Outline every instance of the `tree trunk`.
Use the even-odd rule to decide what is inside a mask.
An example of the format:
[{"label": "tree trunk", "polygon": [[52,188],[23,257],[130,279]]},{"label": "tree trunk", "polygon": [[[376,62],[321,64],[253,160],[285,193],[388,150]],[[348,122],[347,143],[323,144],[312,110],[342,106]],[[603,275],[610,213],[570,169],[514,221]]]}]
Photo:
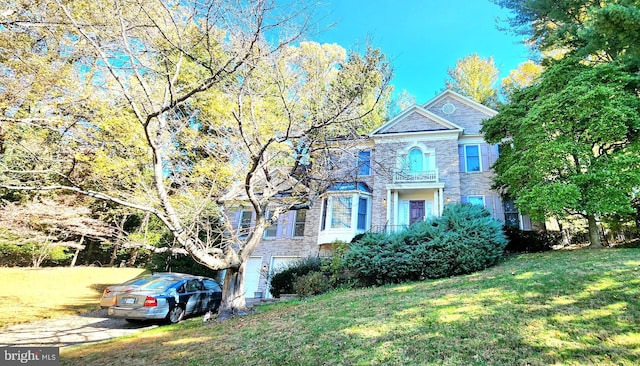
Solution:
[{"label": "tree trunk", "polygon": [[134,267],[135,266],[139,250],[138,248],[132,248],[130,252],[130,257],[128,261],[127,262],[127,266],[132,267]]},{"label": "tree trunk", "polygon": [[118,227],[118,236],[116,241],[113,245],[113,249],[110,260],[109,265],[111,267],[113,267],[117,258],[117,256],[120,245],[124,240],[123,236],[124,228],[128,216],[124,215]]},{"label": "tree trunk", "polygon": [[83,235],[82,234],[80,241],[79,246],[80,247],[76,248],[73,258],[71,262],[70,267],[75,267],[80,250],[80,249],[83,244],[85,236]]},{"label": "tree trunk", "polygon": [[587,216],[589,233],[590,241],[590,247],[599,249],[603,247],[601,242],[598,228],[596,219],[594,214],[588,214]]},{"label": "tree trunk", "polygon": [[235,315],[246,315],[247,311],[244,286],[244,274],[247,262],[243,261],[238,268],[228,268],[226,270],[222,292],[222,301],[218,313],[218,321],[223,321]]}]

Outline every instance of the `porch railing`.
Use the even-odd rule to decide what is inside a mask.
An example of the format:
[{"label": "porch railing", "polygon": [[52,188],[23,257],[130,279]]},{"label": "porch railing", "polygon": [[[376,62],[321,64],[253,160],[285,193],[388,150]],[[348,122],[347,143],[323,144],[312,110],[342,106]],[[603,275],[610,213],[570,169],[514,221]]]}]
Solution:
[{"label": "porch railing", "polygon": [[403,169],[401,170],[396,170],[394,173],[394,182],[400,183],[401,182],[422,182],[435,183],[439,181],[438,170],[412,171]]}]

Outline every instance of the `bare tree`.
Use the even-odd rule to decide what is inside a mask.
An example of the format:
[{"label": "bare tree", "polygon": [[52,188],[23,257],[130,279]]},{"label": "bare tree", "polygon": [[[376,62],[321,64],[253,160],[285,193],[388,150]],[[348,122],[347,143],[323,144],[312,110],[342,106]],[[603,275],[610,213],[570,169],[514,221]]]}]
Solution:
[{"label": "bare tree", "polygon": [[[74,254],[70,266],[74,266],[80,250],[85,249],[83,244],[85,237],[98,241],[109,241],[115,236],[116,230],[103,221],[91,217],[90,209],[75,202],[73,196],[63,196],[56,199],[36,197],[32,200],[20,203],[5,201],[0,202],[0,228],[0,238],[20,246],[28,246],[32,252],[32,265],[38,267],[58,249],[74,249]],[[75,241],[76,236],[82,238],[79,242]]]},{"label": "bare tree", "polygon": [[[302,47],[291,47],[312,25],[313,3],[295,2],[280,8],[275,0],[250,1],[222,0],[177,2],[125,0],[69,3],[55,0],[29,4],[2,3],[6,16],[0,20],[2,43],[26,46],[27,51],[0,52],[2,81],[23,86],[23,95],[10,94],[8,89],[0,87],[0,93],[7,104],[0,119],[5,134],[0,179],[0,186],[7,189],[74,192],[157,215],[181,247],[199,262],[212,269],[227,269],[220,318],[246,310],[242,282],[245,264],[269,223],[266,217],[266,205],[280,202],[268,220],[275,220],[281,212],[309,205],[310,193],[320,189],[320,152],[327,137],[356,133],[365,123],[374,123],[379,99],[385,95],[390,72],[383,56],[370,48],[363,56],[356,53],[337,58],[329,49],[304,52]],[[218,199],[233,188],[237,181],[257,214],[255,230],[244,239],[231,235],[229,231],[211,232],[211,227],[225,225]],[[68,76],[62,81],[51,77],[56,69]],[[313,58],[326,55],[326,62]],[[40,74],[37,65],[46,69]]]}]

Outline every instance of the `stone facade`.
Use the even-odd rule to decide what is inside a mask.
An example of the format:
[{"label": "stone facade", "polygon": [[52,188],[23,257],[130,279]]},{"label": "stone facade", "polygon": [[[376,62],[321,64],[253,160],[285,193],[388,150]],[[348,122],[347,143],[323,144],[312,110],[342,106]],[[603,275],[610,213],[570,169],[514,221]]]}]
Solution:
[{"label": "stone facade", "polygon": [[[325,191],[306,213],[304,236],[298,237],[291,235],[295,217],[293,211],[281,216],[277,237],[264,239],[254,254],[257,259],[254,265],[272,269],[275,264],[289,259],[324,255],[331,247],[330,230],[337,226],[336,238],[344,238],[345,231],[350,238],[363,231],[394,230],[430,215],[440,215],[445,204],[481,197],[485,205],[496,219],[503,221],[504,217],[500,195],[491,189],[494,173],[489,168],[497,156],[497,147],[486,144],[480,133],[482,121],[498,113],[454,92],[445,91],[424,105],[412,107],[371,133],[368,138],[358,142],[346,156],[332,158],[338,164],[332,172],[341,176],[350,171],[346,180],[353,185],[339,191]],[[369,175],[354,176],[352,172],[357,171],[357,151],[370,151],[371,170]],[[480,156],[474,157],[479,163],[480,171],[468,172],[465,166],[465,146],[475,146],[471,151],[478,151]],[[264,291],[268,287],[266,278],[260,278],[257,288]],[[339,219],[347,221],[334,220],[338,210],[346,208],[348,213]],[[341,208],[336,202],[348,205]]]}]

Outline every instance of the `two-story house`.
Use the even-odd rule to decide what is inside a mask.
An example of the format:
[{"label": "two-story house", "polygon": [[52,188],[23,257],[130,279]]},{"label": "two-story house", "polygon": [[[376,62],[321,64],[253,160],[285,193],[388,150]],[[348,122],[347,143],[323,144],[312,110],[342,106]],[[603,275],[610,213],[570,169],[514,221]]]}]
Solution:
[{"label": "two-story house", "polygon": [[[348,242],[357,234],[369,231],[397,231],[428,217],[441,215],[444,205],[456,202],[466,202],[485,206],[496,219],[525,230],[531,230],[531,223],[527,217],[519,215],[512,202],[503,202],[500,194],[491,189],[493,174],[491,167],[498,155],[498,146],[485,143],[480,131],[483,120],[493,116],[498,112],[448,89],[423,105],[415,105],[373,131],[353,148],[350,160],[340,164],[352,164],[355,179],[333,185],[319,196],[319,201],[307,210],[293,211],[281,216],[277,224],[268,229],[261,243],[248,264],[245,277],[246,297],[253,297],[256,291],[268,296],[267,274],[298,258],[322,255],[331,250],[331,243],[337,240]],[[252,211],[240,209],[234,215],[236,227],[246,228],[251,225]]]}]

